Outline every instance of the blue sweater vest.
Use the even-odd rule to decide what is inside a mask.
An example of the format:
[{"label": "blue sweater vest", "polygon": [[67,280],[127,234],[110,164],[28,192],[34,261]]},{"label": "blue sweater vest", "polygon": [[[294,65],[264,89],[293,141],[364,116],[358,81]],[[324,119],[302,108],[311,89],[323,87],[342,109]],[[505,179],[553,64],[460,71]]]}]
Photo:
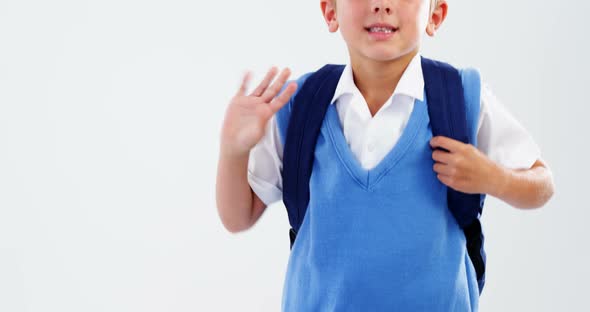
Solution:
[{"label": "blue sweater vest", "polygon": [[[406,127],[398,141],[379,164],[370,170],[363,169],[346,143],[335,105],[330,105],[324,119],[317,142],[310,184],[310,196],[309,205],[291,252],[283,288],[282,311],[477,311],[479,295],[475,271],[466,249],[465,236],[447,206],[447,187],[437,179],[429,141],[432,137],[426,100],[416,101]],[[466,113],[470,130],[475,135],[479,112],[479,76],[474,70],[461,70],[466,99]],[[277,112],[277,121],[281,138],[284,143],[292,102]],[[298,79],[298,85],[302,86],[309,73]]]}]

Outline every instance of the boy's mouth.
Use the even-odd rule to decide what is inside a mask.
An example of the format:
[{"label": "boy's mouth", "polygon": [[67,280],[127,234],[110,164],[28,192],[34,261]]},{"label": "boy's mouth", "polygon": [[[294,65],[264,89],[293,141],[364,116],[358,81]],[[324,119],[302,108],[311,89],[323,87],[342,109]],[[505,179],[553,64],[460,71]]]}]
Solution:
[{"label": "boy's mouth", "polygon": [[367,27],[369,28],[365,28],[368,32],[373,33],[392,33],[396,31],[397,30],[396,28],[382,27]]},{"label": "boy's mouth", "polygon": [[378,23],[380,24],[373,24],[365,28],[371,40],[380,41],[386,41],[391,39],[398,30],[399,29],[388,24]]},{"label": "boy's mouth", "polygon": [[370,33],[392,33],[398,30],[397,29],[397,28],[391,25],[383,23],[376,23],[364,28]]}]

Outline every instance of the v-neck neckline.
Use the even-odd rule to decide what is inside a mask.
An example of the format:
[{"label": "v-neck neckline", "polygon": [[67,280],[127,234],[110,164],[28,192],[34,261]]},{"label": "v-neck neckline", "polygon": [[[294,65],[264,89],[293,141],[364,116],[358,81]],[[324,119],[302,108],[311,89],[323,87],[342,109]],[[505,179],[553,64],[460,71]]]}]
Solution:
[{"label": "v-neck neckline", "polygon": [[416,99],[411,113],[406,126],[398,140],[395,144],[382,160],[375,166],[368,170],[363,168],[360,162],[353,153],[345,139],[342,126],[336,109],[336,105],[330,105],[327,110],[326,114],[327,122],[327,127],[330,139],[336,149],[339,158],[346,167],[348,172],[355,180],[359,184],[367,190],[371,190],[399,161],[405,154],[415,139],[419,131],[427,121],[427,108],[426,101],[421,101]]}]

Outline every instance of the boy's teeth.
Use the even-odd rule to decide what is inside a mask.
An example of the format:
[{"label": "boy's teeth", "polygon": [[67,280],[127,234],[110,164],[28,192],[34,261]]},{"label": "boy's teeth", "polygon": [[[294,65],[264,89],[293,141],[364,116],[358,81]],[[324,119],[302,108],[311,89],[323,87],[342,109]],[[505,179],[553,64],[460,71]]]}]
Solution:
[{"label": "boy's teeth", "polygon": [[393,30],[389,28],[381,27],[372,27],[368,30],[371,32],[380,32],[391,33]]}]

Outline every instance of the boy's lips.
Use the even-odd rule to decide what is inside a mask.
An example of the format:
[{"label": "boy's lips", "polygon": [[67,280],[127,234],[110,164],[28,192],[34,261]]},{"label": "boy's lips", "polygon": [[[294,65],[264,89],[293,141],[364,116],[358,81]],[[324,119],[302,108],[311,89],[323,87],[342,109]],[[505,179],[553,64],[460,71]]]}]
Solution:
[{"label": "boy's lips", "polygon": [[365,27],[365,29],[369,34],[369,35],[372,39],[380,41],[381,40],[386,40],[393,36],[393,35],[398,29],[398,28],[386,23],[375,23]]}]

